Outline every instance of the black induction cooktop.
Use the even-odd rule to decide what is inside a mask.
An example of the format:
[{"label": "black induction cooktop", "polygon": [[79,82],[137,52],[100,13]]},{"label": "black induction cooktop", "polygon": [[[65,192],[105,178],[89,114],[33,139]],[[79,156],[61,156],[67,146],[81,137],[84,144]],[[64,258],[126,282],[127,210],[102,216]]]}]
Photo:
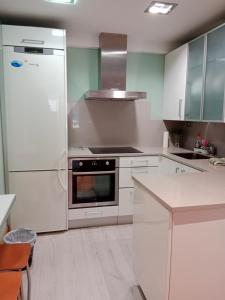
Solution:
[{"label": "black induction cooktop", "polygon": [[90,147],[89,150],[94,154],[111,154],[128,153],[142,153],[142,152],[132,147]]}]

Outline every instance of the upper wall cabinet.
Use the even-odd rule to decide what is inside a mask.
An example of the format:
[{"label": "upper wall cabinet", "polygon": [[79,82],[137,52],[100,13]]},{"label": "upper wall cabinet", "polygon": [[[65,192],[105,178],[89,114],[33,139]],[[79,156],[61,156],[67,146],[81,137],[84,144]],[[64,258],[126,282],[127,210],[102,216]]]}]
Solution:
[{"label": "upper wall cabinet", "polygon": [[[169,120],[184,120],[197,121],[220,122],[225,122],[225,24],[217,28],[192,41],[192,42],[177,49],[166,55],[165,70],[164,106],[163,114],[163,118]],[[185,113],[183,118],[184,105],[185,103]]]},{"label": "upper wall cabinet", "polygon": [[186,84],[187,64],[187,58],[188,46],[187,44],[178,48],[166,55],[165,60],[164,90],[163,113],[163,119],[168,120],[184,120],[185,95]]},{"label": "upper wall cabinet", "polygon": [[188,59],[187,76],[186,91],[185,114],[185,119],[190,120],[201,120],[202,108],[203,91],[204,75],[204,63],[205,41],[205,37],[201,37],[189,43],[188,50]]},{"label": "upper wall cabinet", "polygon": [[225,25],[207,34],[207,46],[206,67],[205,88],[204,95],[204,99],[203,120],[212,121],[224,121],[224,111],[225,89]]}]

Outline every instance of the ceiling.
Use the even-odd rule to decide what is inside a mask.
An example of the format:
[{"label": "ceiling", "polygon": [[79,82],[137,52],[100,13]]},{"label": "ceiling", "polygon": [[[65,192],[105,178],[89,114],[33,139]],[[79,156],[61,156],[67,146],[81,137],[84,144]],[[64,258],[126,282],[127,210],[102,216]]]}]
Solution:
[{"label": "ceiling", "polygon": [[79,0],[76,6],[54,4],[48,3],[43,0],[0,0],[0,19],[7,24],[29,25],[38,26],[59,27],[67,29],[67,40],[68,46],[75,47],[98,47],[98,36],[100,32],[128,33],[128,51],[134,51],[160,53],[165,53],[179,45],[191,39],[213,27],[225,21],[225,0],[180,0],[170,1],[178,3],[176,9],[169,15],[148,15],[143,12],[152,0]]}]

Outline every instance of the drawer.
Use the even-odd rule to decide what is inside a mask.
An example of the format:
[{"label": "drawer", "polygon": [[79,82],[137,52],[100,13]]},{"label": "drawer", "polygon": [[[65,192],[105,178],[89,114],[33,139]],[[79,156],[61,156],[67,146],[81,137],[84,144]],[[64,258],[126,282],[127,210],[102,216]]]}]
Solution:
[{"label": "drawer", "polygon": [[163,157],[161,162],[160,169],[160,173],[163,175],[177,174],[188,173],[195,173],[202,172],[194,168],[190,167],[178,162]]},{"label": "drawer", "polygon": [[65,30],[59,29],[44,28],[38,27],[19,26],[7,25],[2,25],[2,33],[3,45],[10,46],[39,47],[44,48],[61,49],[65,49]]},{"label": "drawer", "polygon": [[136,157],[121,157],[119,160],[119,167],[122,168],[138,167],[155,166],[159,166],[160,157],[158,156],[140,156]]},{"label": "drawer", "polygon": [[176,173],[200,173],[201,171],[191,167],[178,163],[177,164],[176,169]]},{"label": "drawer", "polygon": [[69,209],[69,220],[88,219],[99,218],[115,216],[118,216],[118,206],[109,206],[107,207],[99,207],[87,208],[73,209]]},{"label": "drawer", "polygon": [[133,209],[134,193],[134,189],[132,188],[122,188],[124,189],[119,189],[119,216],[124,216],[133,215]]},{"label": "drawer", "polygon": [[156,175],[158,172],[159,167],[136,167],[134,168],[120,168],[119,171],[119,186],[120,188],[133,187],[133,181],[132,176],[138,174],[143,174]]}]

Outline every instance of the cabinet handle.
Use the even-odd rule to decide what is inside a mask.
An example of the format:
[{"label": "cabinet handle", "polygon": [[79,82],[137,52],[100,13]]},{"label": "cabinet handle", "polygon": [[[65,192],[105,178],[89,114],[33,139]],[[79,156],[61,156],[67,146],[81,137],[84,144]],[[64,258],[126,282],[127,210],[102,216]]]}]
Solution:
[{"label": "cabinet handle", "polygon": [[181,114],[182,106],[182,99],[179,99],[179,110],[178,115],[180,120],[182,117],[182,112]]},{"label": "cabinet handle", "polygon": [[136,164],[143,164],[143,166],[137,165],[135,166],[138,167],[144,167],[148,166],[148,160],[144,160],[142,161],[131,161],[131,167],[132,167]]},{"label": "cabinet handle", "polygon": [[181,169],[178,167],[176,167],[175,171],[176,175],[179,171]]},{"label": "cabinet handle", "polygon": [[43,45],[44,43],[44,41],[43,40],[39,40],[27,39],[22,39],[21,42],[23,43],[30,44],[34,44]]},{"label": "cabinet handle", "polygon": [[136,168],[131,168],[131,175],[134,174],[142,174],[140,173],[144,174],[148,174],[149,170],[149,168],[147,167],[138,167]]},{"label": "cabinet handle", "polygon": [[181,173],[185,173],[185,169],[183,169],[182,168]]}]

